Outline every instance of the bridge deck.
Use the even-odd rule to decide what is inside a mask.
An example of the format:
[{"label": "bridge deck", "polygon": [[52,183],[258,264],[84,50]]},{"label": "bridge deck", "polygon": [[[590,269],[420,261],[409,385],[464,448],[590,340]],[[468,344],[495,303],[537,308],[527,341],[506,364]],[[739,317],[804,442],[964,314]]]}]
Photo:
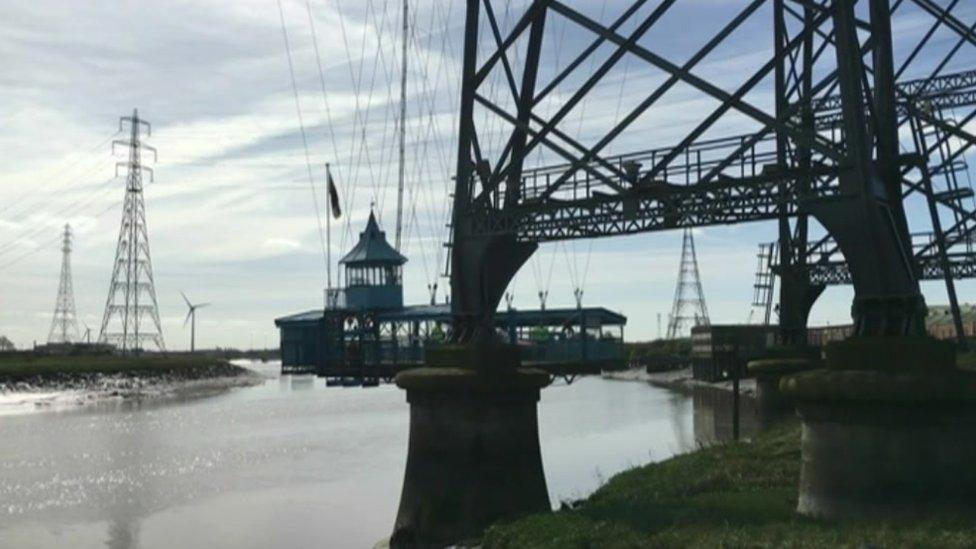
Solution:
[{"label": "bridge deck", "polygon": [[[796,150],[790,151],[787,166],[779,165],[773,132],[739,135],[602,158],[586,162],[573,162],[522,170],[517,200],[510,204],[502,189],[494,186],[491,201],[476,202],[471,212],[477,234],[516,234],[520,240],[535,242],[588,238],[664,230],[775,219],[783,215],[795,216],[803,202],[832,198],[841,194],[837,176],[844,167],[836,164],[846,144],[836,125],[840,103],[838,96],[815,99],[818,152],[814,152],[808,167],[803,167]],[[902,99],[898,104],[900,116],[906,118],[913,105],[928,112],[976,105],[976,69],[929,79],[899,83]],[[918,159],[902,158],[903,173],[909,173]],[[952,166],[934,166],[935,175]]]}]

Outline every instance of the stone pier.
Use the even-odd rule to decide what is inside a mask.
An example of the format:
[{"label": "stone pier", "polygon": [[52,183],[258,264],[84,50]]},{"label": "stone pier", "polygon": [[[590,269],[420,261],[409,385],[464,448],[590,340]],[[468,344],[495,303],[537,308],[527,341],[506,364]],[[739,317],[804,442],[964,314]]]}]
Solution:
[{"label": "stone pier", "polygon": [[[537,407],[541,388],[549,384],[549,375],[542,371],[517,368],[517,348],[501,346],[479,351],[461,347],[448,347],[428,352],[427,367],[404,372],[397,376],[397,385],[406,390],[411,409],[408,457],[400,503],[391,543],[394,548],[441,547],[480,535],[493,522],[551,510],[541,457],[538,432]],[[502,368],[472,367],[487,361],[501,362]]]},{"label": "stone pier", "polygon": [[756,400],[758,409],[765,412],[777,412],[792,409],[794,404],[791,399],[787,398],[780,389],[780,381],[784,377],[801,372],[815,369],[820,361],[814,356],[785,356],[773,357],[749,361],[747,367],[748,373],[756,377]]},{"label": "stone pier", "polygon": [[786,397],[795,400],[802,423],[802,462],[798,509],[801,514],[826,518],[887,517],[942,509],[976,509],[976,393],[976,373],[956,369],[954,345],[925,338],[876,338],[853,339],[828,346],[825,368],[783,378],[781,388]]}]

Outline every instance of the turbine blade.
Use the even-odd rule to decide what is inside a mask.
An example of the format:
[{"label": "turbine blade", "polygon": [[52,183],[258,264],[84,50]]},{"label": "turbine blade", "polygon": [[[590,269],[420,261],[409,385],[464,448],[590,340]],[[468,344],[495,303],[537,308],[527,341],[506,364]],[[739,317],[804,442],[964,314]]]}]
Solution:
[{"label": "turbine blade", "polygon": [[184,329],[185,328],[191,317],[194,313],[194,309],[192,308],[191,308],[187,315],[183,324]]},{"label": "turbine blade", "polygon": [[184,292],[181,291],[180,293],[186,303],[188,307],[192,308],[193,307]]}]

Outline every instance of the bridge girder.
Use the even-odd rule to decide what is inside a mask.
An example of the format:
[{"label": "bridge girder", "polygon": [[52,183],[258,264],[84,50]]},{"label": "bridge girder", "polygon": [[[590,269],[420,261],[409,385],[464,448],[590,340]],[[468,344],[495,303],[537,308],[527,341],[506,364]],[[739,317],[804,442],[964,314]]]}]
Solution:
[{"label": "bridge girder", "polygon": [[[933,88],[932,79],[942,75],[942,66],[926,81],[910,81],[899,87],[890,38],[890,14],[903,4],[916,3],[970,43],[973,36],[951,13],[925,0],[870,0],[860,13],[852,0],[743,0],[743,8],[680,65],[640,40],[675,6],[677,0],[635,1],[607,23],[556,0],[535,0],[506,28],[501,27],[490,0],[468,0],[457,171],[452,228],[451,280],[456,339],[467,340],[487,333],[490,319],[510,279],[540,242],[779,218],[782,235],[792,235],[790,218],[805,232],[806,219],[813,214],[840,242],[850,265],[856,292],[854,315],[859,335],[921,333],[924,308],[912,259],[902,203],[901,176],[911,163],[898,155],[898,128],[910,114],[912,97],[940,104],[972,104],[972,74],[943,79]],[[607,157],[603,152],[678,83],[720,103],[686,133],[678,146],[654,153],[649,163],[635,168],[633,155]],[[585,143],[564,129],[567,118],[625,55],[662,74],[664,79],[606,131]],[[711,81],[699,64],[724,46],[727,39],[770,3],[774,12],[774,55],[730,92]],[[594,39],[548,80],[540,76],[539,64],[548,18],[561,17]],[[732,115],[748,119],[760,127],[717,154],[714,140],[702,140],[719,122]],[[492,147],[475,122],[475,110],[510,127],[501,146]],[[576,88],[562,95],[556,113],[540,114],[541,102],[577,72],[584,72]],[[542,149],[567,163],[557,169],[524,170],[528,157]],[[754,99],[758,84],[776,78],[773,109]],[[488,27],[495,47],[479,57],[479,30]],[[585,72],[584,64],[598,49],[609,54]],[[492,97],[487,82],[493,77],[501,83],[503,98]],[[814,114],[822,102],[820,123]],[[823,132],[825,124],[841,132]]]}]

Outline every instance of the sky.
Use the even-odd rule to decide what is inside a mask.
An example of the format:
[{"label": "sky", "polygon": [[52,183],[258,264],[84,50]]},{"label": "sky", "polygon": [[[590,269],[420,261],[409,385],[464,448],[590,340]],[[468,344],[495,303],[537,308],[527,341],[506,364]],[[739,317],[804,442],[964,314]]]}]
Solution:
[{"label": "sky", "polygon": [[[333,266],[353,242],[372,208],[392,241],[395,228],[401,0],[280,0],[253,0],[31,1],[2,0],[0,25],[0,247],[0,332],[21,348],[46,340],[53,313],[61,265],[60,232],[66,222],[74,227],[73,282],[78,318],[97,335],[104,311],[120,219],[125,176],[117,177],[111,141],[123,138],[118,120],[135,110],[153,125],[145,141],[158,149],[154,181],[145,186],[145,200],[156,289],[167,348],[189,347],[182,291],[193,301],[213,303],[198,313],[197,347],[261,347],[277,345],[276,317],[320,307],[327,276],[320,224],[326,222],[324,163],[331,162],[344,212],[331,226]],[[444,299],[444,246],[454,168],[464,3],[451,0],[414,0],[409,20],[404,226],[405,302],[424,303],[435,281]],[[543,245],[509,288],[517,308],[538,307],[538,293],[548,291],[547,307],[574,306],[574,289],[582,287],[584,305],[605,307],[628,315],[627,339],[650,339],[664,329],[673,299],[681,247],[680,231]],[[775,240],[775,223],[757,223],[694,230],[702,282],[712,323],[741,323],[750,319],[758,243]],[[585,143],[595,142],[665,75],[627,56],[559,127]],[[606,149],[609,155],[675,144],[718,103],[680,83]],[[747,3],[740,0],[681,0],[640,42],[680,64]],[[733,90],[771,55],[771,19],[765,6],[695,70],[725,90]],[[539,82],[548,82],[593,36],[555,15],[548,24]],[[850,287],[830,288],[812,310],[811,325],[849,323]],[[539,115],[552,115],[595,67],[590,61],[537,106]],[[910,10],[895,20],[896,52],[925,31],[925,15]],[[611,21],[627,6],[622,0],[572,2],[596,20]],[[489,154],[503,144],[504,125],[481,112],[475,114]],[[953,43],[952,35],[942,31],[906,78],[922,76],[928,63]],[[754,127],[743,116],[724,116],[705,137],[736,135]],[[502,29],[514,21],[527,2],[494,1]],[[759,106],[771,105],[770,82],[764,80],[747,98]],[[494,72],[486,92],[504,104],[504,73]],[[941,284],[922,284],[930,304],[946,302]],[[971,67],[976,55],[964,49],[946,70]],[[924,210],[910,206],[912,228],[927,229]],[[964,281],[959,288],[962,301],[976,301],[976,285]],[[531,157],[532,166],[556,161],[550,152]],[[957,11],[963,21],[976,21],[976,6]]]}]

